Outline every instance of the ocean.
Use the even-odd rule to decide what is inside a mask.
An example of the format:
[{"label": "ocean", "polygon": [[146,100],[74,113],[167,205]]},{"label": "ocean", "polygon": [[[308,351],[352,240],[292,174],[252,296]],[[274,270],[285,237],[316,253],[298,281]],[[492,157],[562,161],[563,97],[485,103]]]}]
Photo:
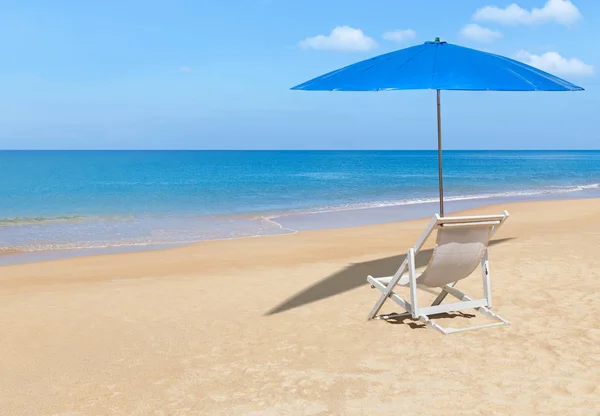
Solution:
[{"label": "ocean", "polygon": [[[308,229],[341,227],[427,217],[437,212],[437,151],[0,151],[0,254],[0,265],[94,253],[152,249],[192,243],[205,240],[274,235]],[[444,181],[448,212],[490,203],[537,199],[600,197],[600,151],[444,151]]]}]

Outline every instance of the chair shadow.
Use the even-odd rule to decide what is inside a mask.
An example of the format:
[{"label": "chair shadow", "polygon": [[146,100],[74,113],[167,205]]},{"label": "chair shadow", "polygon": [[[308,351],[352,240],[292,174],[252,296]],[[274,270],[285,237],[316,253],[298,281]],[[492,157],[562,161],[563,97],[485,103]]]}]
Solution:
[{"label": "chair shadow", "polygon": [[[345,268],[329,276],[282,302],[265,313],[265,316],[274,315],[292,309],[299,307],[340,294],[367,284],[367,275],[380,276],[386,276],[393,275],[406,257],[406,254],[359,263],[351,264]],[[419,252],[415,257],[416,268],[426,266],[434,250],[430,249]],[[506,242],[514,238],[504,238],[490,241],[490,246]]]},{"label": "chair shadow", "polygon": [[[417,320],[413,319],[410,315],[395,317],[385,318],[386,314],[380,319],[390,324],[399,325],[407,325],[413,329],[427,329],[426,325]],[[428,316],[431,320],[443,318],[464,318],[471,319],[476,317],[476,315],[462,312],[458,311],[453,313],[442,313]],[[386,315],[395,315],[398,314],[394,312]]]}]

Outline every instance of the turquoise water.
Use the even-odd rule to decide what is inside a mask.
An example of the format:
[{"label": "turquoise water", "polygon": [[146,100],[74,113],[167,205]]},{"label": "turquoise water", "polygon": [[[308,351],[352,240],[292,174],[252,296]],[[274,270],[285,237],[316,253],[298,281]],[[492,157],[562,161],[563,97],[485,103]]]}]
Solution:
[{"label": "turquoise water", "polygon": [[[437,193],[437,153],[432,151],[89,151],[0,151],[0,251],[36,252],[50,250],[126,247],[179,244],[203,240],[283,233],[299,229],[354,225],[430,215],[437,211],[435,200]],[[459,207],[458,200],[473,205],[492,201],[538,198],[587,197],[600,195],[600,151],[446,151],[444,155],[445,188],[450,207]]]}]

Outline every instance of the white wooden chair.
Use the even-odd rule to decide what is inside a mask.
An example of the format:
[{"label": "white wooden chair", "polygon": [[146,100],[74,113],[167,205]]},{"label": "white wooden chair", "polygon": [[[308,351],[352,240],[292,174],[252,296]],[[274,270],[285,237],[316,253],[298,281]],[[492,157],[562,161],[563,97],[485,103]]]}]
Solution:
[{"label": "white wooden chair", "polygon": [[[382,293],[379,299],[369,314],[368,319],[385,319],[409,316],[422,322],[428,327],[447,334],[482,328],[510,324],[506,320],[491,311],[492,302],[488,256],[488,245],[491,238],[508,217],[508,211],[500,215],[451,217],[441,217],[436,214],[414,247],[409,249],[405,260],[393,276],[377,278],[368,275],[367,280],[373,288],[379,289]],[[442,313],[459,311],[466,309],[475,309],[487,317],[499,322],[465,328],[444,328],[432,321],[428,316]],[[467,277],[476,269],[481,264],[484,294],[484,299],[474,300],[454,287],[455,283]],[[415,256],[435,229],[437,232],[437,241],[429,263],[420,275],[415,272]],[[443,289],[430,307],[419,307],[417,292],[417,284],[432,288]],[[375,316],[389,297],[407,312],[400,314]],[[409,286],[410,292],[410,303],[393,292],[396,285]],[[449,304],[441,304],[449,293],[461,302]]]}]

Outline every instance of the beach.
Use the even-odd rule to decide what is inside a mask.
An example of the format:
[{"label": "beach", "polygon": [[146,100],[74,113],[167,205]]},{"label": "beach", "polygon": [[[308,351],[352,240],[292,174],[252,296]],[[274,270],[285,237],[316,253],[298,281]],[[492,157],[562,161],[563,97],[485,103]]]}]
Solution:
[{"label": "beach", "polygon": [[[506,203],[464,211],[473,214],[510,212],[510,217],[489,248],[494,309],[512,325],[444,336],[409,319],[392,322],[365,320],[379,294],[366,283],[366,275],[391,275],[426,226],[428,219],[334,229],[307,230],[291,234],[205,242],[163,250],[92,256],[0,267],[0,407],[2,415],[410,415],[600,414],[600,303],[596,297],[600,283],[600,222],[600,199]],[[441,318],[439,324],[460,327],[480,320],[469,314]],[[475,297],[482,292],[478,272],[457,286]],[[381,312],[398,311],[392,301]]]}]

